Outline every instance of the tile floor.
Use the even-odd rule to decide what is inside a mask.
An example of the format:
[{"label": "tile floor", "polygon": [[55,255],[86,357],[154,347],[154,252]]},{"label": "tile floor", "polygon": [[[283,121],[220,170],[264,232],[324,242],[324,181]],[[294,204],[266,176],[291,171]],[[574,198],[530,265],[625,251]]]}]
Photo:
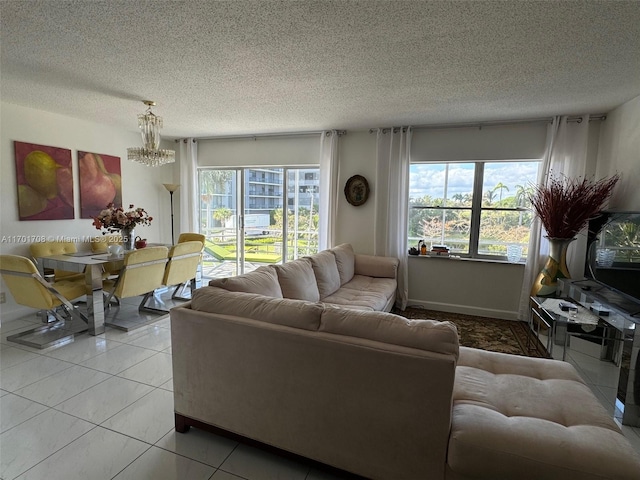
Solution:
[{"label": "tile floor", "polygon": [[[94,337],[83,334],[67,345],[40,350],[6,341],[7,336],[40,325],[40,318],[34,315],[1,324],[0,332],[0,479],[41,479],[90,480],[109,479],[270,480],[328,480],[341,478],[304,463],[282,458],[219,436],[192,428],[187,435],[174,432],[170,328],[169,316],[146,317],[151,323],[129,332],[108,328],[104,334]],[[130,315],[137,314],[138,299],[125,299],[121,309]]]},{"label": "tile floor", "polygon": [[[7,342],[7,335],[32,327],[40,321],[33,315],[2,324],[0,334],[0,479],[5,480],[49,479],[82,480],[116,479],[263,480],[328,480],[341,478],[333,474],[318,470],[307,464],[282,458],[215,435],[192,428],[187,435],[174,432],[170,332],[169,316],[159,317],[152,323],[130,332],[108,328],[105,334],[93,338],[83,334],[73,342],[60,347],[40,350]],[[575,341],[568,356],[609,411],[613,412],[615,367],[604,365]],[[625,434],[640,453],[640,429],[623,427]]]}]

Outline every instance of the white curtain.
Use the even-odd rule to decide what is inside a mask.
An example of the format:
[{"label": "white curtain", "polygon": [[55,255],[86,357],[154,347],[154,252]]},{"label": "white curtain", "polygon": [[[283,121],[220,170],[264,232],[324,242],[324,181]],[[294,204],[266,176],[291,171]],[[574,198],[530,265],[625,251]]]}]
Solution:
[{"label": "white curtain", "polygon": [[338,183],[339,177],[338,144],[339,135],[336,130],[322,131],[321,138],[320,154],[319,217],[319,250],[321,251],[335,246],[335,227],[337,212],[337,208],[339,187]]},{"label": "white curtain", "polygon": [[402,310],[406,309],[408,298],[408,283],[407,238],[409,174],[412,127],[397,127],[393,128],[378,129],[377,136],[376,162],[375,214],[374,254],[400,258],[396,306]]},{"label": "white curtain", "polygon": [[[575,178],[584,177],[586,173],[589,118],[589,114],[568,122],[568,116],[555,117],[548,127],[546,149],[542,164],[539,170],[538,181],[539,185],[547,183],[551,176]],[[534,281],[545,261],[549,251],[548,242],[544,237],[545,233],[540,221],[536,216],[532,224],[528,249],[528,256],[524,274],[519,307],[519,317],[522,321],[529,317],[529,296]],[[578,240],[571,245],[567,254],[567,266],[570,273],[573,277],[582,277],[583,271],[582,256],[575,253],[585,251],[586,245],[586,236],[578,235]]]},{"label": "white curtain", "polygon": [[198,201],[197,197],[198,193],[197,178],[197,142],[192,138],[188,138],[180,141],[179,156],[179,179],[180,187],[177,192],[179,199],[179,227],[176,233],[193,232],[198,232]]}]

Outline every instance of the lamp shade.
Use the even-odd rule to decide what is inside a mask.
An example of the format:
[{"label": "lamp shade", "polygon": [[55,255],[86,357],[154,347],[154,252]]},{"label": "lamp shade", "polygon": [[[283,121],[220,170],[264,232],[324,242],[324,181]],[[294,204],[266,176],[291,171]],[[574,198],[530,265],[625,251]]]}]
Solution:
[{"label": "lamp shade", "polygon": [[166,183],[162,185],[168,190],[166,191],[168,191],[172,193],[176,191],[179,188],[180,184],[172,184]]}]

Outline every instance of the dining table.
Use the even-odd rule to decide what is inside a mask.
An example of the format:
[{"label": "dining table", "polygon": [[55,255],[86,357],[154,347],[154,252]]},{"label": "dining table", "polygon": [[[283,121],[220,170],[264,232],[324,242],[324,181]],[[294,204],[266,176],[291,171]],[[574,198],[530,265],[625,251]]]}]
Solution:
[{"label": "dining table", "polygon": [[78,253],[62,254],[36,258],[39,271],[44,277],[44,270],[48,268],[79,273],[84,273],[85,277],[88,329],[90,335],[99,335],[105,332],[105,314],[103,290],[103,271],[115,271],[121,269],[124,264],[125,255],[99,254],[91,252],[76,252]]}]

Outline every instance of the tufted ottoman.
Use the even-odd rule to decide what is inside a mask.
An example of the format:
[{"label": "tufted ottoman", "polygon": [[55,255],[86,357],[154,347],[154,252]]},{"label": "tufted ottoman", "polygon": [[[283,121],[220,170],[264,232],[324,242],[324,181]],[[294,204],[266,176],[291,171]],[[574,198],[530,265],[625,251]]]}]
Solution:
[{"label": "tufted ottoman", "polygon": [[614,479],[640,480],[640,458],[613,420],[570,364],[559,361],[516,356],[461,347],[456,373],[453,397],[453,412],[447,462],[447,479],[515,479],[519,480]]}]

